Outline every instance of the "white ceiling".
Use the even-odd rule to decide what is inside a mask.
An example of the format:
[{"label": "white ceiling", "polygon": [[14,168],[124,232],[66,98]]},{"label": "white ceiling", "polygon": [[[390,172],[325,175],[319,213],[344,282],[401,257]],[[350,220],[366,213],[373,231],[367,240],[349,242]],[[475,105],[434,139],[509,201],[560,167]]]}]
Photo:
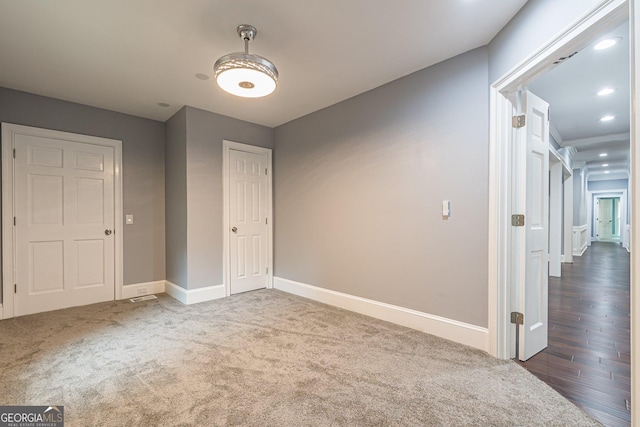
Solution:
[{"label": "white ceiling", "polygon": [[[164,121],[185,104],[221,114],[272,127],[328,106],[489,42],[527,0],[327,0],[305,1],[279,0],[113,0],[97,1],[75,0],[35,1],[0,0],[0,86],[11,88]],[[244,50],[235,30],[238,24],[252,24],[259,30],[256,38],[249,50],[275,62],[280,72],[279,87],[271,96],[259,99],[240,99],[218,89],[212,78],[206,81],[197,79],[194,74],[203,73],[212,77],[212,65],[221,55]],[[161,108],[157,103],[169,103],[171,107]]]},{"label": "white ceiling", "polygon": [[[537,95],[549,102],[551,119],[560,137],[559,144],[563,147],[574,147],[577,151],[573,162],[586,162],[590,180],[628,178],[629,156],[630,106],[629,25],[626,23],[603,34],[572,57],[537,79],[528,88]],[[619,37],[623,40],[611,48],[599,51],[594,50],[593,46],[600,40],[611,37]],[[604,87],[615,88],[615,93],[604,97],[597,96],[597,92]],[[599,118],[605,115],[615,115],[615,120],[608,122],[600,122]],[[604,152],[608,153],[606,157],[599,157]]]}]

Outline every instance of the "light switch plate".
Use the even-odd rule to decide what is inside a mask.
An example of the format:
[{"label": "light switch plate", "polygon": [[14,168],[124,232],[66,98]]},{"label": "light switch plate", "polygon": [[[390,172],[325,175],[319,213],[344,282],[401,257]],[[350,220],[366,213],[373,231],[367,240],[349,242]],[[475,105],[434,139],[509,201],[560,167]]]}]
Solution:
[{"label": "light switch plate", "polygon": [[126,214],[125,217],[125,221],[126,225],[130,225],[134,224],[134,219],[132,214]]},{"label": "light switch plate", "polygon": [[444,200],[442,203],[442,214],[443,218],[449,218],[450,216],[450,201],[448,200]]}]

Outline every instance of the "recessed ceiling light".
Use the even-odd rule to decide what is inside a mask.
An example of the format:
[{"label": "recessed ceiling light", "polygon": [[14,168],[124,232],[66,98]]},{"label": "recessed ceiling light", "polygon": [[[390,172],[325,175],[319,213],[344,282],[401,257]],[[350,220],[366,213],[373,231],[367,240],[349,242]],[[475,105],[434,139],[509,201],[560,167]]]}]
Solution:
[{"label": "recessed ceiling light", "polygon": [[611,172],[607,170],[608,171],[604,171],[605,174],[609,174]]},{"label": "recessed ceiling light", "polygon": [[604,88],[598,92],[597,95],[600,96],[604,96],[609,95],[615,92],[615,90],[611,88]]},{"label": "recessed ceiling light", "polygon": [[621,41],[622,39],[619,37],[613,37],[615,38],[611,38],[605,39],[597,43],[594,47],[595,50],[601,50],[609,48],[615,45]]},{"label": "recessed ceiling light", "polygon": [[602,164],[602,167],[607,167],[610,165],[608,164],[604,163],[606,164]]},{"label": "recessed ceiling light", "polygon": [[159,102],[157,105],[164,108],[170,107],[170,104],[163,102]]},{"label": "recessed ceiling light", "polygon": [[606,157],[607,155],[607,153],[601,153],[600,152],[599,157]]},{"label": "recessed ceiling light", "polygon": [[195,77],[201,80],[208,80],[209,78],[210,77],[206,74],[201,73],[197,73],[196,75],[195,73]]},{"label": "recessed ceiling light", "polygon": [[614,120],[615,116],[611,115],[606,115],[600,118],[601,123],[602,122],[606,122]]}]

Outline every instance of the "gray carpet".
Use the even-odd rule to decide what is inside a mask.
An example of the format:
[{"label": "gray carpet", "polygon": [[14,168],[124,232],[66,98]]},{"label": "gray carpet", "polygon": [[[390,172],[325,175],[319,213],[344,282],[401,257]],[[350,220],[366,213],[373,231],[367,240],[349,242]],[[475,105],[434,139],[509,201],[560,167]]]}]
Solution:
[{"label": "gray carpet", "polygon": [[600,425],[512,361],[499,361],[483,353],[426,334],[272,290],[263,290],[187,307],[163,294],[158,300],[136,303],[117,301],[0,321],[0,404],[65,405],[66,426],[183,425],[292,426],[539,426],[595,426]]}]

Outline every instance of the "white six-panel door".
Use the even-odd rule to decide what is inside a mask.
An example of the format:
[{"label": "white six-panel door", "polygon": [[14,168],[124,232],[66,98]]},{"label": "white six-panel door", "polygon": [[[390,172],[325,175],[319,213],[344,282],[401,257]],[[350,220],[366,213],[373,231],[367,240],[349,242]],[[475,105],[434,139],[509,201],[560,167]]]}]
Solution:
[{"label": "white six-panel door", "polygon": [[114,226],[115,222],[114,147],[83,143],[57,138],[30,134],[13,133],[13,147],[15,151],[13,167],[13,206],[15,218],[14,235],[15,257],[13,261],[15,274],[14,316],[21,315],[111,300],[115,299],[115,251]]},{"label": "white six-panel door", "polygon": [[597,200],[598,206],[598,231],[597,240],[611,240],[613,233],[612,225],[613,215],[612,213],[613,209],[613,198],[601,198]]},{"label": "white six-panel door", "polygon": [[268,201],[267,182],[267,155],[248,152],[232,149],[229,152],[229,224],[231,228],[229,241],[230,281],[230,293],[234,294],[267,287],[268,283],[268,242],[267,205]]},{"label": "white six-panel door", "polygon": [[524,317],[524,323],[520,328],[519,359],[525,361],[548,346],[548,269],[549,213],[549,122],[548,118],[549,104],[528,91],[521,91],[521,109],[526,117],[524,127],[520,129],[517,141],[524,149],[519,164],[525,168],[520,172],[522,193],[527,195],[524,204],[525,222],[522,250],[519,298],[519,305]]}]

